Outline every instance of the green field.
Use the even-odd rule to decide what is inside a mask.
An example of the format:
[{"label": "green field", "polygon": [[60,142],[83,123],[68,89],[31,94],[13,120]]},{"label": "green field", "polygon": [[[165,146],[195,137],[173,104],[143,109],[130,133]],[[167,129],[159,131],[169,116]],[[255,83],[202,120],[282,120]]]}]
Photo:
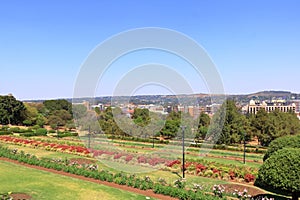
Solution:
[{"label": "green field", "polygon": [[121,199],[144,200],[147,198],[144,196],[109,187],[104,185],[97,184],[73,178],[51,173],[30,168],[3,161],[0,161],[0,178],[1,176],[0,192],[7,192],[11,191],[17,193],[25,193],[30,195],[36,200],[46,200],[53,199],[60,200],[73,199],[84,200],[101,199],[108,200]]}]

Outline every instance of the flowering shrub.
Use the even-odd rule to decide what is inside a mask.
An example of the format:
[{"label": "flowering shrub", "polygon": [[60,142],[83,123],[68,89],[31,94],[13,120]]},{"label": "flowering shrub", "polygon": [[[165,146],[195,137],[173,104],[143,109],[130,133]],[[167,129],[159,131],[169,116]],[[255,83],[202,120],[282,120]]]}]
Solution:
[{"label": "flowering shrub", "polygon": [[9,193],[0,193],[0,200],[12,200],[14,199],[10,196],[12,192],[7,192]]},{"label": "flowering shrub", "polygon": [[233,195],[239,199],[240,200],[246,200],[251,198],[251,195],[249,195],[247,189],[244,189],[243,192],[241,192],[237,190],[236,189],[233,193]]},{"label": "flowering shrub", "polygon": [[251,174],[245,174],[244,179],[246,182],[253,182],[255,180],[255,176]]},{"label": "flowering shrub", "polygon": [[224,190],[225,192],[225,187],[220,185],[214,185],[213,187],[213,191],[214,195],[219,197],[222,198],[223,196]]},{"label": "flowering shrub", "polygon": [[183,189],[184,187],[185,189],[186,181],[186,180],[182,178],[179,179],[174,182],[175,187]]},{"label": "flowering shrub", "polygon": [[174,160],[169,162],[165,165],[168,167],[172,167],[177,164],[181,164],[182,163],[178,160]]},{"label": "flowering shrub", "polygon": [[203,188],[201,185],[197,184],[193,184],[193,186],[192,190],[195,192],[201,191]]},{"label": "flowering shrub", "polygon": [[128,162],[132,160],[133,158],[133,156],[131,155],[127,155],[125,159],[126,162]]},{"label": "flowering shrub", "polygon": [[80,154],[84,154],[86,155],[90,153],[88,149],[84,147],[80,146],[74,146],[65,144],[61,144],[51,143],[33,140],[18,138],[10,136],[2,136],[1,135],[0,140],[5,141],[5,142],[14,144],[30,146],[35,147],[43,147],[47,150],[59,150],[67,152],[71,152]]},{"label": "flowering shrub", "polygon": [[113,158],[116,159],[118,159],[122,157],[124,155],[121,153],[117,153],[119,154],[115,154]]}]

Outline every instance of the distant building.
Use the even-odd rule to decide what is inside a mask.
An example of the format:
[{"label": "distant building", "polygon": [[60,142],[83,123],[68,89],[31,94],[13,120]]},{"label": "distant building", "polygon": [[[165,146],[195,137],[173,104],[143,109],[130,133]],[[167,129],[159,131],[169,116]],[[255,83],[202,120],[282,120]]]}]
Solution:
[{"label": "distant building", "polygon": [[92,105],[91,107],[92,109],[99,108],[100,112],[101,111],[105,110],[105,106],[102,104],[100,103],[96,105]]},{"label": "distant building", "polygon": [[287,102],[284,100],[274,100],[267,102],[269,101],[261,101],[263,102],[251,100],[248,105],[247,108],[248,113],[252,114],[256,114],[260,109],[264,109],[267,113],[272,112],[276,110],[276,109],[280,111],[281,112],[288,112],[293,111],[291,112],[296,112],[296,104],[291,102]]}]

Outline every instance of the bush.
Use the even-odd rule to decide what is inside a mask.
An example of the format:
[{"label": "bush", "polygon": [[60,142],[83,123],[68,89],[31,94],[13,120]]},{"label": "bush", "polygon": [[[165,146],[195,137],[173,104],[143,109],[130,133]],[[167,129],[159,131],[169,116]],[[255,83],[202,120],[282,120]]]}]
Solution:
[{"label": "bush", "polygon": [[76,132],[61,132],[63,133],[59,132],[58,133],[58,137],[60,138],[65,137],[78,136],[78,133]]},{"label": "bush", "polygon": [[279,150],[286,147],[293,148],[300,148],[300,135],[295,135],[293,136],[286,136],[278,138],[271,142],[267,151],[263,159],[264,161],[268,159],[272,154],[278,150]]},{"label": "bush", "polygon": [[52,129],[47,132],[51,133],[56,133],[56,131]]},{"label": "bush", "polygon": [[279,150],[278,150],[271,155],[264,163],[259,170],[257,180],[256,178],[255,185],[268,189],[268,188],[285,192],[292,193],[293,199],[298,200],[300,192],[300,172],[299,168],[300,164],[300,148],[284,148]]},{"label": "bush", "polygon": [[9,131],[0,131],[0,135],[10,135],[13,134]]},{"label": "bush", "polygon": [[43,128],[39,128],[34,132],[38,135],[42,135],[46,136],[47,134],[47,129]]}]

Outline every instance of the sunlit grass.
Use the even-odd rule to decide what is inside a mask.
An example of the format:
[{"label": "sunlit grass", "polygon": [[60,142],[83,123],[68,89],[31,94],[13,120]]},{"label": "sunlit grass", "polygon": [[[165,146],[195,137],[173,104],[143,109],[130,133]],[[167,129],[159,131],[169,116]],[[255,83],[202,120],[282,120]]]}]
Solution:
[{"label": "sunlit grass", "polygon": [[29,168],[4,161],[0,161],[0,178],[1,176],[0,192],[7,192],[11,191],[17,193],[25,193],[31,195],[33,199],[46,200],[52,199],[61,200],[69,199],[80,200],[102,199],[107,200],[122,199],[143,200],[147,198],[144,196],[110,187],[77,179],[34,169]]}]

